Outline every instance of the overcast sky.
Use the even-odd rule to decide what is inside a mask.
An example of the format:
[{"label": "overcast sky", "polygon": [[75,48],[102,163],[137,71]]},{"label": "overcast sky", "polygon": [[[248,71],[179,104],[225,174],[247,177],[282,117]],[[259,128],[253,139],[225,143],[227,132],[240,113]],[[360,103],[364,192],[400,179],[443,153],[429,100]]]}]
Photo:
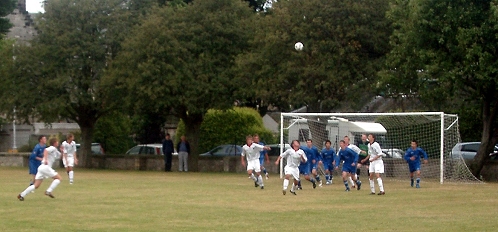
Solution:
[{"label": "overcast sky", "polygon": [[44,9],[42,7],[42,0],[26,0],[26,10],[30,13],[35,13],[44,12]]}]

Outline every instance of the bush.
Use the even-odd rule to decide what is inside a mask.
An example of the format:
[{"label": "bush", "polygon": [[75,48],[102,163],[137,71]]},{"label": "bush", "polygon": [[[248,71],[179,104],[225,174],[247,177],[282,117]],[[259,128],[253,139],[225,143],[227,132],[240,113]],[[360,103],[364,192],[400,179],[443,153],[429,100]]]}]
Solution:
[{"label": "bush", "polygon": [[[275,135],[269,130],[264,127],[262,118],[255,109],[249,108],[234,107],[233,109],[225,110],[210,110],[207,112],[201,125],[200,132],[199,151],[204,152],[222,144],[236,144],[241,145],[245,143],[245,137],[248,135],[258,134],[263,142],[267,144],[275,143],[277,139]],[[175,143],[179,141],[180,135],[185,134],[185,126],[182,120],[180,121],[175,139]]]}]

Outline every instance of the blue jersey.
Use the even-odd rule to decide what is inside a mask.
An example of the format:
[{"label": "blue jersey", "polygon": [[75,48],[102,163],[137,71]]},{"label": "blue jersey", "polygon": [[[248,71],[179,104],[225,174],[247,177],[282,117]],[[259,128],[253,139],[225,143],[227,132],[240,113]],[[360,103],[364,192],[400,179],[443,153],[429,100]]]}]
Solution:
[{"label": "blue jersey", "polygon": [[356,163],[357,165],[359,155],[351,149],[346,147],[343,151],[342,148],[339,153],[339,156],[337,156],[336,161],[336,165],[340,165],[339,164],[341,160],[344,161],[343,167],[343,171],[345,168],[348,169],[348,170],[354,167],[355,170],[356,168]]},{"label": "blue jersey", "polygon": [[334,149],[332,147],[328,150],[325,148],[323,148],[321,154],[321,158],[323,161],[324,162],[328,161],[332,162],[334,161],[336,157],[336,153]]},{"label": "blue jersey", "polygon": [[[418,147],[414,150],[410,147],[410,149],[409,147],[405,153],[405,154],[404,158],[408,164],[413,165],[420,164],[420,158],[423,156],[427,161],[428,157],[428,156],[426,152],[422,149]],[[411,160],[410,158],[415,156],[415,160]]]},{"label": "blue jersey", "polygon": [[[267,150],[262,149],[264,150],[260,151],[260,161],[264,161],[265,157],[267,153]],[[260,142],[257,144],[264,146],[266,145],[262,142]]]},{"label": "blue jersey", "polygon": [[312,164],[313,163],[312,161],[314,160],[316,164],[316,162],[321,161],[320,154],[315,146],[313,146],[310,148],[306,146],[301,146],[300,148],[304,151],[308,159],[308,163]]},{"label": "blue jersey", "polygon": [[29,158],[29,173],[32,174],[36,174],[37,172],[38,167],[41,165],[41,160],[37,160],[36,158],[43,158],[44,154],[44,151],[46,147],[45,145],[36,144]]}]

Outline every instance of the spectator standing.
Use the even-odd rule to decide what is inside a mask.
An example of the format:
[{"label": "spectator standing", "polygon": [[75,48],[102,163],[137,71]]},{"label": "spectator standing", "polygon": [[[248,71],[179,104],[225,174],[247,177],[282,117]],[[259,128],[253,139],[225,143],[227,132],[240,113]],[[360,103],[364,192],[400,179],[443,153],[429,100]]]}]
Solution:
[{"label": "spectator standing", "polygon": [[171,170],[172,159],[172,155],[174,151],[174,147],[173,142],[170,137],[170,135],[171,134],[167,133],[164,140],[163,139],[162,147],[162,151],[164,156],[165,166],[165,172],[170,172]]},{"label": "spectator standing", "polygon": [[184,135],[182,135],[181,138],[180,142],[177,145],[178,156],[179,164],[179,169],[180,173],[182,171],[188,172],[188,156],[190,152],[190,147],[189,143]]}]

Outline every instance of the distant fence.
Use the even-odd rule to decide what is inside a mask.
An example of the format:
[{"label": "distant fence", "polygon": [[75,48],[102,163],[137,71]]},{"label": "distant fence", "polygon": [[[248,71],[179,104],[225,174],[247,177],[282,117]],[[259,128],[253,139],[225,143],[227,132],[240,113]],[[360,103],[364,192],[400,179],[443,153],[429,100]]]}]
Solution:
[{"label": "distant fence", "polygon": [[[130,170],[164,171],[164,161],[163,156],[148,156],[126,155],[93,155],[91,158],[91,168],[99,169]],[[247,171],[240,163],[240,155],[233,157],[199,157],[198,164],[198,170],[201,172],[228,172],[243,173]],[[0,166],[19,167],[28,167],[29,157],[30,153],[18,153],[14,154],[8,153],[0,153]],[[486,181],[498,182],[498,161],[492,161],[484,166],[482,173],[483,179]],[[271,161],[269,164],[265,163],[265,167],[270,174],[279,174],[279,166],[274,164],[276,157],[270,157]],[[391,172],[394,172],[401,168],[407,172],[407,167],[404,165],[398,167],[397,165],[387,165],[385,175],[389,177]],[[177,156],[173,156],[172,165],[172,171],[178,171],[178,160]],[[62,167],[62,163],[58,162],[58,167]],[[385,159],[386,165],[391,161]]]}]

